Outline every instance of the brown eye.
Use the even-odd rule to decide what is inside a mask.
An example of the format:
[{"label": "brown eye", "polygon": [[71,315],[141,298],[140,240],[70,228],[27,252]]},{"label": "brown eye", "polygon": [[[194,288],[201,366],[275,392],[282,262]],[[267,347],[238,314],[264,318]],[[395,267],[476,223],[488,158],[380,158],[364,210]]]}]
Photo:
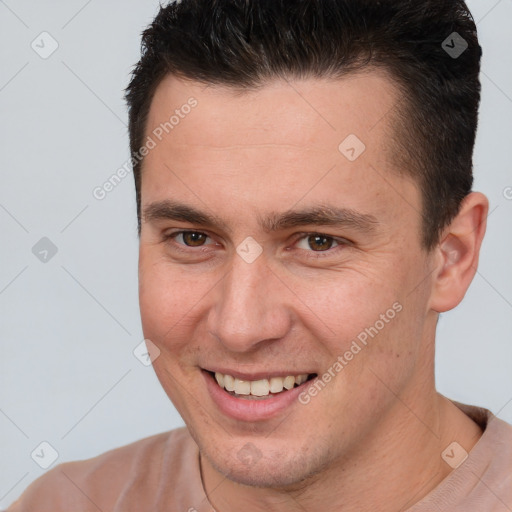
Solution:
[{"label": "brown eye", "polygon": [[[316,252],[320,252],[329,250],[333,247],[333,243],[337,243],[332,237],[320,234],[311,234],[302,239],[300,243],[305,242],[307,246],[306,249],[310,249]],[[299,248],[304,248],[303,246]]]},{"label": "brown eye", "polygon": [[182,232],[176,233],[172,236],[180,243],[180,237],[183,241],[183,245],[191,247],[198,247],[204,245],[204,243],[209,237],[205,234],[200,232],[188,231],[184,231]]}]

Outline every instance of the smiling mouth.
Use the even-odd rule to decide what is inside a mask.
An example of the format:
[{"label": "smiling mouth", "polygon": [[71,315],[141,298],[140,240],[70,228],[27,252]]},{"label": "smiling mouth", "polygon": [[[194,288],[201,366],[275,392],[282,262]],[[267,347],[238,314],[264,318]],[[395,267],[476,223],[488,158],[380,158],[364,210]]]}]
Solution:
[{"label": "smiling mouth", "polygon": [[239,379],[227,374],[208,371],[208,372],[221,388],[231,395],[238,398],[253,400],[265,399],[285,393],[290,390],[301,385],[317,376],[317,374],[307,374],[291,375],[284,377],[273,377],[266,379],[261,379],[252,381]]}]

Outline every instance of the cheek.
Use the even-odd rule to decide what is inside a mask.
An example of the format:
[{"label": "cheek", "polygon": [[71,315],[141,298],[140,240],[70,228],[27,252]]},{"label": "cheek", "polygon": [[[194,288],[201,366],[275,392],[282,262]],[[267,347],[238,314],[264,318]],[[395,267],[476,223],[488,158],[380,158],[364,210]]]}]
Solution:
[{"label": "cheek", "polygon": [[173,323],[173,318],[180,314],[180,302],[175,291],[164,281],[157,279],[154,273],[144,272],[139,276],[139,302],[143,329],[145,337],[150,338],[160,339]]},{"label": "cheek", "polygon": [[183,385],[177,384],[188,379],[187,370],[192,368],[190,361],[193,357],[194,350],[189,341],[194,338],[192,331],[194,327],[194,313],[193,304],[198,300],[195,296],[195,289],[188,284],[186,278],[170,268],[168,264],[148,252],[147,256],[142,250],[139,257],[139,302],[143,334],[145,339],[151,340],[158,348],[160,352],[158,357],[153,362],[153,368],[164,390],[180,412],[186,414],[186,403],[180,391]]},{"label": "cheek", "polygon": [[[337,274],[332,278],[313,287],[303,282],[297,282],[294,290],[308,306],[313,313],[302,316],[308,322],[305,328],[314,334],[315,339],[320,340],[329,353],[327,364],[334,365],[340,356],[339,365],[331,370],[338,375],[345,375],[338,380],[344,387],[358,393],[365,393],[359,388],[364,384],[370,396],[377,390],[370,391],[369,382],[375,382],[376,387],[380,386],[374,375],[367,371],[369,367],[390,382],[403,380],[415,365],[422,336],[424,315],[422,311],[425,299],[421,286],[411,293],[417,282],[419,269],[412,266],[407,257],[402,258],[395,255],[394,260],[381,258],[372,265],[353,267]],[[370,403],[380,394],[367,397]]]},{"label": "cheek", "polygon": [[[392,285],[384,279],[385,273],[363,272],[352,269],[332,275],[328,281],[321,283],[317,286],[311,286],[311,282],[297,282],[294,291],[308,307],[312,313],[302,318],[311,318],[308,328],[318,335],[322,333],[330,339],[336,340],[341,346],[332,346],[339,350],[366,329],[372,326],[377,322],[382,322],[381,315],[385,315],[384,320],[393,320],[396,312],[392,305],[401,300],[398,286]],[[386,316],[388,309],[390,313]]]},{"label": "cheek", "polygon": [[139,257],[139,302],[142,326],[145,337],[150,339],[162,350],[169,349],[176,350],[183,345],[190,346],[190,341],[194,339],[193,330],[200,327],[200,319],[204,314],[204,309],[208,301],[208,294],[215,285],[215,280],[209,279],[207,275],[194,275],[193,269],[180,269],[172,265],[153,250],[147,250],[141,249]]},{"label": "cheek", "polygon": [[186,294],[190,288],[183,287],[180,281],[169,271],[165,270],[166,266],[151,255],[150,251],[145,251],[141,247],[139,258],[139,301],[142,325],[145,337],[151,339],[159,345],[166,337],[173,325],[177,324],[185,315],[187,310]]}]

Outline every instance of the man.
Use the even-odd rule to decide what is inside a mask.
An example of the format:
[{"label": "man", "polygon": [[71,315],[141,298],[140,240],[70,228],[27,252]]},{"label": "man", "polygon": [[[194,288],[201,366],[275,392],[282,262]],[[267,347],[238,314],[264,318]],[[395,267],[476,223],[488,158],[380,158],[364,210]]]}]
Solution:
[{"label": "man", "polygon": [[9,510],[18,511],[310,511],[512,511],[512,427],[483,409],[454,403],[436,392],[434,378],[435,329],[439,314],[454,308],[462,299],[476,271],[488,210],[487,198],[472,190],[472,157],[480,93],[478,77],[481,52],[474,23],[463,0],[394,1],[332,0],[183,0],[163,8],[143,36],[143,53],[127,91],[140,238],[139,282],[143,330],[157,376],[188,427],[150,437],[86,461],[61,464],[33,483]]}]

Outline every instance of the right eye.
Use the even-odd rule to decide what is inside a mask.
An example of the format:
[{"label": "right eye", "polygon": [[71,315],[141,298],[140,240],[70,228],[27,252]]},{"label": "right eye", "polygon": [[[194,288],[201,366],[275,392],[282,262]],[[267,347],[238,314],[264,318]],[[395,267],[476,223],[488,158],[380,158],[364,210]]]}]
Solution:
[{"label": "right eye", "polygon": [[178,231],[165,236],[166,239],[172,239],[178,243],[179,245],[183,245],[187,247],[200,247],[204,245],[204,243],[209,237],[204,233],[196,231]]}]

